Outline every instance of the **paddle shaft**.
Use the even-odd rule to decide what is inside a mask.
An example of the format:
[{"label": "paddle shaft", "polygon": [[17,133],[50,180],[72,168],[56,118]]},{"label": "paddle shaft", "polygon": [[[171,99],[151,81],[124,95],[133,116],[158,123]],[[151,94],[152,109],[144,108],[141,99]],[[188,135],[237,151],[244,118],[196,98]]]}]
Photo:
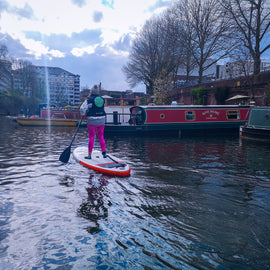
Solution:
[{"label": "paddle shaft", "polygon": [[118,164],[121,164],[124,168],[125,164],[126,163],[120,163],[107,154],[107,157],[111,159],[113,161]]},{"label": "paddle shaft", "polygon": [[83,118],[83,116],[82,116],[76,130],[72,139],[71,143],[70,144],[70,148],[72,144],[79,129]]},{"label": "paddle shaft", "polygon": [[59,158],[60,161],[64,163],[67,163],[70,157],[71,147],[72,144],[78,131],[82,121],[83,117],[84,116],[82,116],[75,132],[72,139],[70,144],[62,153]]}]

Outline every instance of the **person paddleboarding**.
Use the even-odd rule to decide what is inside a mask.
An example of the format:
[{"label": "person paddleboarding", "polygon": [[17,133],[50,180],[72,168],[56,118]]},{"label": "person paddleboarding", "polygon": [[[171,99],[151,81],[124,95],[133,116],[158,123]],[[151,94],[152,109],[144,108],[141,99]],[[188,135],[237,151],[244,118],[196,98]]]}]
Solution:
[{"label": "person paddleboarding", "polygon": [[96,84],[87,96],[87,99],[83,103],[80,108],[80,112],[82,116],[86,115],[87,121],[87,125],[89,137],[88,148],[88,156],[85,157],[85,159],[91,159],[91,157],[94,145],[95,135],[97,133],[103,157],[105,158],[107,157],[106,152],[106,145],[104,137],[105,120],[106,114],[104,109],[104,105],[105,101],[100,95],[100,89]]}]

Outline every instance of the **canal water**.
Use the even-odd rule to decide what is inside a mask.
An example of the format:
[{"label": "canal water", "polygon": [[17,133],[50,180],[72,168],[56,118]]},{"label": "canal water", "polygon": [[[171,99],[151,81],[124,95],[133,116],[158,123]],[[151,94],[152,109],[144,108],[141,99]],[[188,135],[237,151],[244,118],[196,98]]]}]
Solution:
[{"label": "canal water", "polygon": [[[153,137],[139,138],[107,136],[106,140],[108,152],[126,160],[131,168],[131,176],[127,178],[111,177],[94,172],[80,165],[71,157],[69,163],[65,165],[58,161],[59,155],[70,144],[75,128],[22,127],[13,122],[2,117],[0,130],[0,269],[151,269],[270,269],[270,145],[248,141],[242,141],[236,136],[197,137],[193,138]],[[74,146],[87,145],[87,131],[81,127],[74,142]],[[94,146],[99,149],[98,141]]]}]

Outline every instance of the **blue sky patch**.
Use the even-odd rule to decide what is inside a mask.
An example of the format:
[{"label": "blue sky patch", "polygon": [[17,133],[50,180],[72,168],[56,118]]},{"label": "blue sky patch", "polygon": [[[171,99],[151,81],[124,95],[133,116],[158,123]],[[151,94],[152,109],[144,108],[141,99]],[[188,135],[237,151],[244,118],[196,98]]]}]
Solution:
[{"label": "blue sky patch", "polygon": [[114,9],[114,0],[102,0],[102,4],[105,6],[107,6],[111,8],[112,9]]}]

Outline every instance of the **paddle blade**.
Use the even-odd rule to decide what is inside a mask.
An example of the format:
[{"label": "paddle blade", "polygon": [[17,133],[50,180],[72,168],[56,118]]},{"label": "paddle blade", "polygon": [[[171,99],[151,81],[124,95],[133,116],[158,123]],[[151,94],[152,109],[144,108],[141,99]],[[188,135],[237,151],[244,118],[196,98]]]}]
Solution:
[{"label": "paddle blade", "polygon": [[66,148],[62,153],[59,158],[60,161],[64,163],[67,163],[70,157],[71,150],[71,146],[70,146]]}]

